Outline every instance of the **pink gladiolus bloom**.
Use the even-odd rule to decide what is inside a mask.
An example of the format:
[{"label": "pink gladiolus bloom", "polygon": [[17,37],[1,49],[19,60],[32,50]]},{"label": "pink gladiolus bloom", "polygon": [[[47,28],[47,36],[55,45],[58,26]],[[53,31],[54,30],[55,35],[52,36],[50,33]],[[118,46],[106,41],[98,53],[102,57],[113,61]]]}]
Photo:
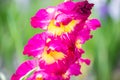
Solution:
[{"label": "pink gladiolus bloom", "polygon": [[80,70],[82,66],[81,63],[86,63],[88,66],[90,63],[90,61],[91,60],[82,58],[84,51],[82,48],[82,45],[88,40],[92,38],[92,35],[90,34],[92,30],[95,30],[100,27],[101,24],[100,24],[99,20],[95,19],[88,19],[91,13],[91,10],[94,4],[88,3],[88,1],[87,0],[79,2],[67,1],[62,3],[56,6],[50,7],[44,9],[40,9],[31,19],[31,24],[33,27],[34,28],[39,28],[45,30],[45,32],[39,33],[32,37],[25,46],[23,52],[24,55],[32,56],[34,58],[33,60],[29,60],[21,64],[20,66],[14,74],[12,75],[11,80],[23,80],[21,79],[28,80],[70,80],[70,77],[73,75],[78,76],[76,75],[82,74],[81,70]]},{"label": "pink gladiolus bloom", "polygon": [[89,16],[91,12],[91,10],[93,6],[93,4],[89,4],[88,1],[77,2],[67,1],[69,2],[64,2],[55,7],[47,7],[49,8],[39,10],[36,14],[36,15],[31,18],[31,25],[35,28],[47,29],[47,27],[51,21],[51,20],[55,20],[54,24],[57,26],[58,26],[62,23],[64,25],[68,24],[71,20],[81,20],[79,21],[83,20],[86,20]]}]

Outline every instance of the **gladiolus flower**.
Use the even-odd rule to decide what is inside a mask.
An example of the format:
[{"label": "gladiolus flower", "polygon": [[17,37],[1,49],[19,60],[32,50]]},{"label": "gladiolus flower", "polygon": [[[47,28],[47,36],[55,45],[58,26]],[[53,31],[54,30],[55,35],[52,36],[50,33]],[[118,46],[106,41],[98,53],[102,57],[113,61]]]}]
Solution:
[{"label": "gladiolus flower", "polygon": [[30,80],[70,80],[70,77],[73,75],[77,76],[78,75],[82,73],[80,70],[81,68],[81,63],[83,62],[89,65],[91,60],[82,58],[84,51],[82,48],[82,45],[88,40],[92,38],[92,35],[89,33],[93,30],[95,30],[100,27],[100,22],[96,19],[88,19],[91,13],[91,10],[94,4],[90,4],[87,0],[84,1],[79,2],[67,1],[62,3],[57,6],[49,7],[44,9],[40,9],[31,19],[31,24],[33,27],[34,28],[39,28],[45,30],[45,32],[39,33],[32,37],[25,46],[24,49],[23,54],[26,55],[31,56],[35,59],[31,60],[29,60],[20,65],[20,66],[10,79],[13,80],[23,80],[21,79]]}]

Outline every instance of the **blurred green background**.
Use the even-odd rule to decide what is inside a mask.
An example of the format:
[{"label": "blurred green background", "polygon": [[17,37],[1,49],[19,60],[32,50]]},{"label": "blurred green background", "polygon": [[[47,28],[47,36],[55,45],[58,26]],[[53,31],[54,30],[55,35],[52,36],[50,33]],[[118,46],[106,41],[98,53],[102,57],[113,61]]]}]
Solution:
[{"label": "blurred green background", "polygon": [[[83,47],[86,52],[83,56],[91,59],[91,65],[86,67],[87,66],[83,64],[82,70],[83,74],[83,75],[76,77],[72,77],[72,80],[120,80],[120,8],[120,0],[89,0],[89,1],[94,3],[95,5],[92,11],[92,13],[91,17],[93,18],[97,18],[102,21],[101,22],[102,25],[101,28],[96,31],[91,32],[94,36],[91,40],[87,41]],[[48,6],[53,6],[59,4],[59,3],[65,1],[63,0],[0,0],[0,80],[10,80],[10,77],[12,74],[20,64],[20,63],[26,59],[28,59],[28,57],[23,55],[22,53],[24,46],[31,37],[35,34],[41,32],[41,30],[39,29],[33,29],[30,25],[30,19],[40,8],[44,8]]]}]

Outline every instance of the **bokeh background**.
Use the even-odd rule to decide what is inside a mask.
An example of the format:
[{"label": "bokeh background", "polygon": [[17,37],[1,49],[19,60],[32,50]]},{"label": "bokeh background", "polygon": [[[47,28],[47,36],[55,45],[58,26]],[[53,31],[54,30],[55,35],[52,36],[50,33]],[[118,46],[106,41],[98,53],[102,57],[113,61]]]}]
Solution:
[{"label": "bokeh background", "polygon": [[[92,11],[92,15],[90,17],[94,18],[98,18],[101,22],[102,25],[101,28],[96,31],[91,33],[95,36],[91,39],[92,40],[87,41],[83,47],[86,52],[83,56],[91,59],[91,65],[89,66],[83,64],[82,70],[83,74],[77,77],[72,77],[72,80],[120,80],[120,0],[87,0],[94,3],[95,5]],[[23,55],[22,53],[24,46],[31,37],[37,33],[39,33],[42,31],[39,29],[33,29],[30,24],[30,19],[40,8],[44,8],[48,6],[53,6],[58,4],[64,0],[0,0],[0,80],[10,80],[10,77],[12,74],[16,69],[24,60],[28,59],[28,57]]]}]

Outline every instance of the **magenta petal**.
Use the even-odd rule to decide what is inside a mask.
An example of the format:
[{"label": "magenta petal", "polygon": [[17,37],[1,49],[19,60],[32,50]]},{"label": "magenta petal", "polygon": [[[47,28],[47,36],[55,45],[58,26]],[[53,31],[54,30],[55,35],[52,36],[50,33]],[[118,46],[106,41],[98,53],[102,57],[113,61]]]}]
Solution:
[{"label": "magenta petal", "polygon": [[40,9],[36,14],[36,15],[31,18],[31,25],[35,28],[47,29],[46,28],[46,27],[49,23],[52,17],[46,10],[47,9]]},{"label": "magenta petal", "polygon": [[32,56],[36,57],[37,56],[41,54],[43,50],[45,45],[46,37],[47,35],[44,33],[40,33],[42,34],[37,34],[31,38],[28,42],[28,43],[24,48],[23,54],[25,55]]},{"label": "magenta petal", "polygon": [[11,80],[20,80],[21,76],[22,77],[30,71],[36,67],[36,61],[34,60],[29,60],[27,61],[26,61],[19,66],[16,72],[16,73],[13,74],[11,78]]},{"label": "magenta petal", "polygon": [[29,80],[37,80],[39,79],[36,79],[37,75],[39,77],[40,76],[43,78],[39,80],[68,80],[69,80],[69,78],[63,79],[64,78],[60,75],[51,73],[48,73],[43,70],[39,70],[39,71],[34,72],[32,76],[26,79]]},{"label": "magenta petal", "polygon": [[93,37],[92,36],[91,34],[90,36],[90,29],[89,28],[85,28],[81,30],[78,34],[78,38],[82,39],[81,40],[81,44],[83,44],[88,40]]},{"label": "magenta petal", "polygon": [[66,25],[73,19],[69,17],[71,16],[64,14],[60,14],[56,16],[56,22],[57,22],[61,23],[61,21],[63,25]]},{"label": "magenta petal", "polygon": [[26,79],[29,80],[36,80],[36,77],[39,75],[41,75],[42,78],[46,80],[45,78],[48,78],[48,74],[43,71],[44,70],[38,70],[40,71],[36,71],[28,78]]},{"label": "magenta petal", "polygon": [[94,4],[87,3],[89,2],[86,0],[85,1],[77,2],[76,2],[73,12],[74,10],[74,14],[76,17],[74,18],[79,19],[87,19],[91,13],[91,10]]},{"label": "magenta petal", "polygon": [[90,65],[90,60],[89,59],[85,59],[81,58],[80,61],[81,62],[83,62],[87,64],[88,65]]},{"label": "magenta petal", "polygon": [[60,11],[66,14],[70,14],[74,7],[75,7],[75,3],[71,1],[67,1],[69,2],[60,3],[62,4],[58,5],[57,9],[59,10],[57,11]]},{"label": "magenta petal", "polygon": [[69,74],[71,75],[75,75],[76,76],[82,73],[80,71],[81,66],[78,64],[72,64],[68,70]]},{"label": "magenta petal", "polygon": [[101,26],[100,21],[96,19],[90,19],[92,20],[87,20],[86,24],[88,28],[92,29],[90,30],[95,30]]},{"label": "magenta petal", "polygon": [[39,64],[40,68],[43,69],[48,73],[52,73],[56,74],[61,75],[66,72],[67,69],[69,65],[66,65],[66,61],[64,65],[64,61],[58,61],[52,64],[47,64],[43,61],[42,60]]},{"label": "magenta petal", "polygon": [[[52,41],[50,41],[48,45],[49,47],[49,49],[53,49],[59,52],[67,53],[65,52],[68,50],[67,43],[66,42],[68,41],[64,41],[59,38],[57,39],[52,39]],[[64,47],[63,48],[63,46],[64,46]]]},{"label": "magenta petal", "polygon": [[43,20],[38,17],[35,17],[35,16],[31,18],[31,25],[35,28],[40,28],[46,30],[47,29],[46,25],[47,26],[49,22],[49,20]]}]

